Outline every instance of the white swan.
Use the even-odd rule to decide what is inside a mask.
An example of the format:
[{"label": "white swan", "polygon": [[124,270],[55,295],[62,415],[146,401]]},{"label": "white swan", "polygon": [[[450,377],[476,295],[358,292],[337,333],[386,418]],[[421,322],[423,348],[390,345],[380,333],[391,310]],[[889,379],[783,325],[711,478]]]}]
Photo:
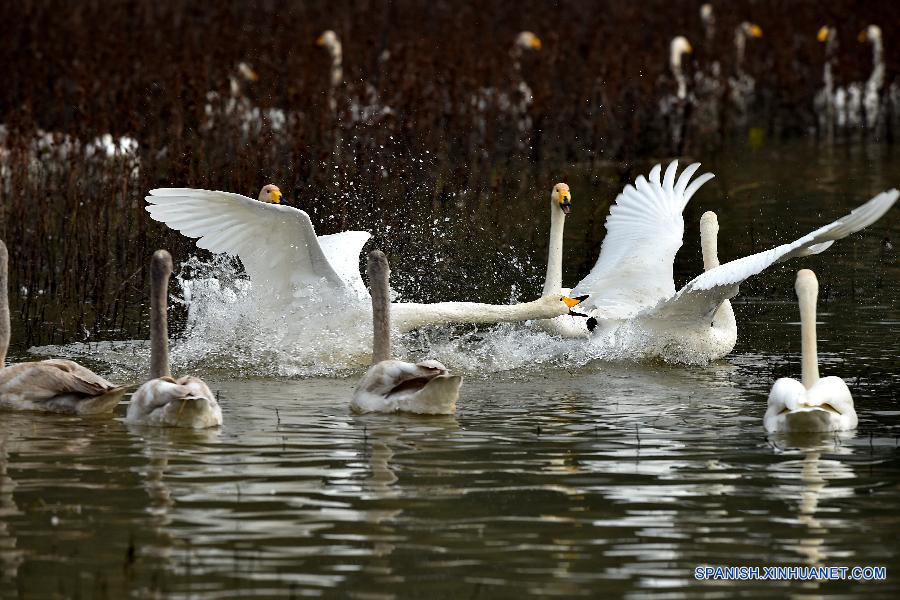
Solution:
[{"label": "white swan", "polygon": [[730,98],[735,108],[736,114],[736,120],[741,126],[745,123],[748,111],[755,95],[755,79],[744,70],[744,62],[746,51],[746,43],[748,39],[760,39],[763,35],[763,31],[758,25],[745,21],[738,25],[735,30],[734,40],[735,48],[735,71],[733,76],[729,78]]},{"label": "white swan", "polygon": [[279,108],[261,108],[255,105],[245,93],[246,85],[259,82],[260,77],[250,64],[242,61],[237,64],[233,72],[229,74],[229,95],[224,100],[217,91],[209,91],[206,95],[204,131],[209,131],[218,125],[219,120],[231,121],[236,124],[245,138],[258,135],[262,132],[264,122],[268,122],[269,128],[274,132],[281,132],[287,127],[288,121],[297,117]]},{"label": "white swan", "polygon": [[[562,287],[563,236],[566,217],[572,212],[572,198],[568,184],[558,182],[552,189],[550,197],[550,217],[551,223],[547,265],[543,292],[543,296],[554,295],[568,296],[570,289]],[[589,334],[584,318],[570,314],[559,316],[553,319],[535,321],[538,326],[549,333],[565,337],[583,337]]]},{"label": "white swan", "polygon": [[[381,102],[378,92],[374,86],[365,81],[361,95],[352,94],[349,98],[349,114],[350,124],[371,124],[383,117],[393,114],[393,110]],[[328,107],[335,119],[338,113],[338,104],[337,93],[344,84],[342,45],[338,36],[333,30],[326,30],[316,39],[316,45],[325,48],[329,54],[331,61],[328,96]],[[379,63],[384,63],[390,53],[383,53],[379,58]]]},{"label": "white swan", "polygon": [[159,250],[152,256],[151,265],[151,379],[140,386],[131,398],[125,421],[129,423],[159,426],[179,427],[199,429],[220,426],[222,422],[222,412],[217,400],[207,385],[199,377],[185,376],[176,380],[171,375],[168,352],[167,299],[168,282],[173,268],[171,255],[166,250]]},{"label": "white swan", "polygon": [[859,42],[870,42],[872,49],[872,71],[863,88],[862,105],[864,110],[866,127],[873,130],[881,127],[884,123],[884,111],[882,105],[882,92],[885,82],[885,67],[883,55],[882,29],[876,25],[870,25],[859,33]]},{"label": "white swan", "polygon": [[[362,231],[348,231],[317,237],[308,213],[280,203],[281,195],[276,186],[265,186],[256,200],[236,193],[180,188],[152,189],[146,199],[150,216],[189,237],[198,238],[198,247],[239,257],[251,281],[251,292],[261,305],[278,307],[278,315],[325,306],[344,311],[348,305],[368,303],[368,294],[360,276],[358,265],[359,255],[370,234]],[[491,323],[553,318],[567,313],[579,301],[553,294],[528,303],[512,305],[495,305],[465,302],[447,302],[427,304],[399,303],[393,305],[393,316],[401,332],[431,325],[458,323]]]},{"label": "white swan", "polygon": [[389,282],[389,267],[386,256],[380,251],[373,251],[368,255],[367,267],[371,289],[373,324],[373,363],[360,382],[351,400],[351,409],[358,413],[380,412],[384,413],[407,412],[422,414],[454,414],[463,377],[450,375],[445,366],[436,360],[426,360],[415,364],[391,359],[390,321],[391,313]]},{"label": "white swan", "polygon": [[526,81],[522,67],[522,60],[526,52],[533,52],[542,50],[542,40],[531,31],[521,31],[516,37],[509,51],[512,70],[512,80],[515,85],[515,89],[512,94],[492,86],[479,88],[469,101],[469,105],[473,109],[475,126],[482,140],[486,137],[489,118],[496,113],[510,116],[515,122],[517,132],[516,145],[521,150],[527,146],[528,135],[531,131],[533,123],[529,111],[533,103],[533,91]]},{"label": "white swan", "polygon": [[72,361],[55,359],[4,366],[10,340],[10,319],[8,293],[8,252],[4,242],[0,239],[0,408],[83,415],[106,413],[111,413],[124,394],[126,388],[116,386],[84,367]]},{"label": "white swan", "polygon": [[684,56],[693,53],[693,48],[685,36],[677,36],[671,40],[670,47],[669,67],[673,78],[676,84],[676,91],[663,97],[659,103],[659,109],[662,116],[667,119],[670,138],[676,151],[680,152],[684,141],[688,115],[688,106],[694,100],[688,91],[688,80],[683,67]]},{"label": "white swan", "polygon": [[[682,241],[684,228],[683,209],[700,186],[714,176],[707,173],[690,182],[700,163],[691,164],[676,180],[677,161],[672,161],[662,178],[660,164],[651,169],[649,180],[641,176],[618,196],[606,222],[607,234],[597,261],[591,272],[574,288],[572,295],[590,295],[578,311],[591,315],[588,324],[598,333],[611,333],[625,325],[632,327],[667,354],[688,362],[720,358],[732,350],[736,339],[736,326],[728,314],[718,311],[726,300],[735,296],[742,282],[779,262],[824,251],[835,241],[860,230],[875,222],[894,204],[900,194],[896,189],[881,193],[846,216],[790,243],[713,267],[691,281],[676,293],[673,278],[673,261]],[[713,228],[708,226],[707,239],[713,239]]]},{"label": "white swan", "polygon": [[[843,111],[843,107],[838,108],[837,101],[837,92],[834,79],[834,70],[837,60],[838,42],[836,28],[823,25],[817,33],[817,40],[824,45],[823,86],[817,93],[814,100],[814,106],[817,113],[820,132],[824,132],[827,139],[832,140],[834,136],[834,130],[838,110]],[[845,94],[842,90],[840,98],[845,99]]]},{"label": "white swan", "polygon": [[700,15],[705,35],[705,42],[704,63],[694,71],[694,114],[692,120],[692,125],[697,132],[705,136],[713,135],[717,137],[721,132],[721,107],[725,90],[721,75],[721,65],[716,56],[715,44],[716,30],[716,18],[711,4],[707,3],[700,6]]},{"label": "white swan", "polygon": [[769,395],[767,410],[763,420],[767,432],[826,432],[856,429],[858,419],[851,394],[846,384],[841,378],[834,376],[819,378],[817,354],[816,323],[816,307],[818,283],[812,270],[804,269],[798,272],[795,287],[799,302],[801,322],[801,357],[802,383],[792,378],[780,378],[774,384]]}]

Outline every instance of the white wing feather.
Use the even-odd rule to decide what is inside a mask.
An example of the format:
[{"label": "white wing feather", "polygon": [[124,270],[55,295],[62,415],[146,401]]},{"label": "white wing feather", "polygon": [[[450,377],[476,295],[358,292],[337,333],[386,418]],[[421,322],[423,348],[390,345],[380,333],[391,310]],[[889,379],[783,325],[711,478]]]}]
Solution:
[{"label": "white wing feather", "polygon": [[370,238],[372,234],[362,231],[345,231],[334,234],[317,237],[323,253],[332,267],[341,279],[362,299],[368,298],[368,292],[360,274],[360,256],[363,247]]},{"label": "white wing feather", "polygon": [[682,213],[691,198],[702,185],[714,176],[710,173],[703,174],[692,182],[690,180],[701,164],[695,163],[687,167],[676,180],[677,160],[669,164],[660,182],[661,165],[656,165],[650,172],[649,181],[642,175],[637,178],[634,186],[628,184],[617,198],[606,221],[607,234],[603,242],[598,260],[590,273],[573,290],[572,295],[590,294],[583,310],[598,311],[603,318],[625,318],[674,294],[673,262],[676,254],[683,242],[684,223]]},{"label": "white wing feather", "polygon": [[[328,288],[331,293],[358,294],[362,284],[358,271],[359,250],[369,234],[364,232],[343,232],[327,242],[329,257],[316,235],[309,217],[306,212],[288,206],[264,203],[236,193],[182,188],[152,189],[146,199],[150,216],[189,237],[197,238],[197,246],[218,253],[225,253],[239,257],[251,280],[254,292],[270,294],[282,301],[289,301],[304,290]],[[342,252],[356,249],[352,257],[344,257]],[[352,261],[355,274],[347,267]]]},{"label": "white wing feather", "polygon": [[900,195],[896,188],[879,194],[844,217],[828,225],[822,227],[790,243],[726,263],[705,272],[688,283],[673,297],[644,312],[641,316],[649,318],[692,322],[709,320],[723,301],[736,295],[742,282],[773,265],[793,258],[817,254],[829,248],[835,241],[861,230],[875,222],[890,209]]}]

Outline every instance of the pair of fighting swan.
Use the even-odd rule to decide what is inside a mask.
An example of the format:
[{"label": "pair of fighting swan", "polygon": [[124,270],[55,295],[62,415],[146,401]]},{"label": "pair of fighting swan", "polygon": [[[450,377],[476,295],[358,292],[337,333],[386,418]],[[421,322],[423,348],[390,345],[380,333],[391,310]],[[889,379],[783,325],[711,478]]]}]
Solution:
[{"label": "pair of fighting swan", "polygon": [[[359,254],[371,235],[362,231],[348,231],[317,237],[307,212],[282,204],[282,192],[272,184],[264,186],[256,200],[236,193],[178,188],[155,189],[146,197],[151,217],[190,237],[198,238],[198,247],[214,252],[238,256],[252,282],[251,292],[267,304],[286,308],[286,312],[297,311],[310,312],[310,308],[342,310],[367,301],[368,295],[358,268]],[[494,305],[468,302],[412,303],[393,303],[392,308],[394,322],[402,333],[424,326],[453,323],[489,323],[545,319],[567,314],[579,301],[556,295],[516,305]]]},{"label": "pair of fighting swan", "polygon": [[[615,334],[622,331],[641,336],[650,346],[687,361],[718,359],[732,350],[737,338],[737,327],[729,299],[737,295],[741,283],[776,263],[825,251],[833,242],[873,224],[893,205],[899,194],[896,189],[881,193],[846,216],[790,243],[722,264],[718,261],[717,248],[718,221],[715,214],[707,211],[701,219],[701,243],[705,272],[676,291],[673,275],[674,258],[683,241],[684,223],[682,212],[691,198],[714,175],[707,173],[690,181],[700,164],[691,164],[676,178],[677,163],[673,161],[663,173],[660,165],[653,167],[648,178],[640,176],[616,198],[606,222],[607,232],[597,262],[589,274],[571,290],[571,295],[590,294],[578,310],[591,316],[587,321],[564,316],[542,324],[543,328],[561,335]],[[570,199],[568,187],[557,184],[551,196],[551,240],[544,294],[561,289],[562,231]]]},{"label": "pair of fighting swan", "polygon": [[[720,358],[733,350],[737,335],[736,322],[728,300],[737,294],[741,283],[776,263],[823,252],[835,241],[873,224],[896,202],[898,190],[883,192],[845,216],[790,243],[719,265],[716,249],[717,224],[714,213],[707,216],[701,225],[705,272],[676,291],[673,274],[674,258],[684,239],[683,211],[690,199],[714,175],[707,173],[692,180],[700,163],[691,164],[677,176],[677,160],[663,170],[657,164],[647,178],[640,176],[619,194],[606,221],[607,232],[597,262],[589,274],[567,295],[561,286],[562,236],[566,211],[571,208],[571,195],[566,185],[556,185],[551,195],[551,243],[543,298],[532,302],[507,306],[451,302],[431,304],[397,303],[391,307],[399,331],[406,331],[427,325],[457,322],[487,323],[536,319],[542,327],[560,336],[615,335],[622,332],[640,336],[647,347],[685,362],[700,362]],[[152,190],[146,198],[151,217],[190,237],[198,238],[198,247],[239,256],[250,278],[253,291],[292,309],[308,309],[314,301],[347,303],[367,299],[358,267],[359,253],[371,234],[352,231],[317,237],[307,213],[281,204],[281,194],[275,186],[265,186],[256,200],[234,193],[180,188]],[[568,316],[572,303],[567,297],[589,296],[577,309],[591,318],[584,320]]]}]

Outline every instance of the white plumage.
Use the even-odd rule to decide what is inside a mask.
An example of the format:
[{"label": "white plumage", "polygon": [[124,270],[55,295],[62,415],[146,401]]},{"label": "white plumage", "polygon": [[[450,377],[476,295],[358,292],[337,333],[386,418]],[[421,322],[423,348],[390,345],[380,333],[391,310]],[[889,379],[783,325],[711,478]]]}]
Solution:
[{"label": "white plumage", "polygon": [[782,378],[776,381],[771,390],[764,422],[766,430],[773,433],[804,432],[828,432],[855,429],[858,421],[851,393],[843,380],[834,376],[819,379],[816,332],[816,302],[818,290],[818,282],[813,271],[804,269],[798,272],[795,287],[800,307],[802,346],[801,362],[802,368],[802,382],[789,378]]},{"label": "white plumage", "polygon": [[[251,279],[251,292],[261,303],[278,307],[278,314],[309,309],[314,305],[340,308],[352,303],[360,305],[369,298],[358,269],[359,253],[371,234],[366,232],[350,231],[317,237],[309,216],[304,211],[284,205],[256,200],[235,193],[181,188],[153,189],[146,198],[151,217],[190,237],[198,238],[198,247],[239,257]],[[526,303],[508,306],[463,302],[450,302],[427,304],[401,303],[394,306],[395,319],[402,332],[429,325],[452,323],[489,323],[551,318],[568,313],[573,302],[554,294]]]},{"label": "white plumage", "polygon": [[875,222],[895,203],[900,192],[893,190],[881,193],[846,216],[790,243],[714,267],[692,280],[676,293],[672,269],[675,254],[681,245],[684,227],[682,211],[692,196],[712,175],[706,174],[689,183],[699,164],[690,165],[675,181],[677,163],[672,161],[661,181],[659,164],[652,169],[648,180],[641,176],[618,196],[606,224],[607,231],[597,263],[589,275],[574,288],[572,295],[590,294],[581,309],[593,317],[600,331],[609,332],[625,324],[632,326],[656,341],[656,345],[674,349],[686,360],[707,360],[723,356],[733,349],[737,334],[736,323],[718,310],[724,301],[736,295],[742,282],[779,262],[824,251],[835,241],[858,231]]}]

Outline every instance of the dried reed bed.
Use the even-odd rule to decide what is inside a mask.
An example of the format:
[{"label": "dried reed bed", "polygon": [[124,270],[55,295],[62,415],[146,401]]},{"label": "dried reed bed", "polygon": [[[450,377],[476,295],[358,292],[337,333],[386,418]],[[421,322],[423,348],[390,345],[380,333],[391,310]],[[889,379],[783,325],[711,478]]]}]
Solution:
[{"label": "dried reed bed", "polygon": [[[251,192],[273,180],[328,233],[352,226],[392,233],[378,241],[396,256],[416,257],[458,253],[438,266],[409,264],[405,294],[420,300],[452,297],[468,289],[488,300],[504,300],[490,285],[494,280],[538,279],[540,268],[497,259],[506,247],[535,236],[536,226],[510,219],[511,214],[532,214],[535,192],[574,162],[601,172],[606,161],[669,153],[669,146],[657,108],[659,98],[673,89],[667,63],[669,40],[678,33],[696,41],[695,65],[702,67],[715,55],[726,74],[733,70],[732,31],[742,19],[760,23],[766,35],[748,49],[746,69],[757,79],[758,93],[750,124],[772,135],[806,134],[815,126],[811,100],[821,78],[822,49],[814,34],[826,22],[839,27],[842,51],[837,82],[864,81],[869,69],[869,48],[855,41],[856,33],[870,22],[883,25],[888,82],[900,71],[900,46],[893,37],[900,15],[898,3],[751,1],[716,2],[718,34],[712,46],[704,46],[697,2],[483,2],[417,1],[229,2],[200,4],[186,0],[148,2],[26,0],[0,4],[0,64],[5,65],[4,86],[0,87],[0,122],[5,126],[3,184],[0,188],[0,233],[11,245],[15,305],[27,327],[18,341],[27,344],[144,333],[145,262],[153,248],[165,245],[182,257],[194,252],[190,242],[148,220],[143,210],[143,193],[159,185],[185,185]],[[242,135],[239,123],[220,118],[212,130],[205,130],[208,91],[228,94],[228,73],[242,60],[250,62],[261,76],[245,93],[256,106],[281,108],[293,116],[287,132],[278,135],[265,123],[255,135]],[[509,50],[519,30],[536,31],[544,49],[523,56],[522,71],[534,94],[528,131],[496,105],[476,112],[471,98],[484,88],[516,93]],[[36,160],[31,145],[38,130],[85,141],[106,132],[139,140],[139,175],[125,159],[87,159],[79,152]],[[313,41],[325,28],[335,29],[343,43],[345,85],[338,93],[338,115],[327,110],[329,56]],[[350,98],[363,95],[369,85],[392,113],[368,122],[350,122]],[[739,135],[726,120],[710,139],[689,134],[688,149]],[[427,274],[435,283],[426,290],[415,286],[416,277]],[[484,231],[473,229],[477,214]]]}]

